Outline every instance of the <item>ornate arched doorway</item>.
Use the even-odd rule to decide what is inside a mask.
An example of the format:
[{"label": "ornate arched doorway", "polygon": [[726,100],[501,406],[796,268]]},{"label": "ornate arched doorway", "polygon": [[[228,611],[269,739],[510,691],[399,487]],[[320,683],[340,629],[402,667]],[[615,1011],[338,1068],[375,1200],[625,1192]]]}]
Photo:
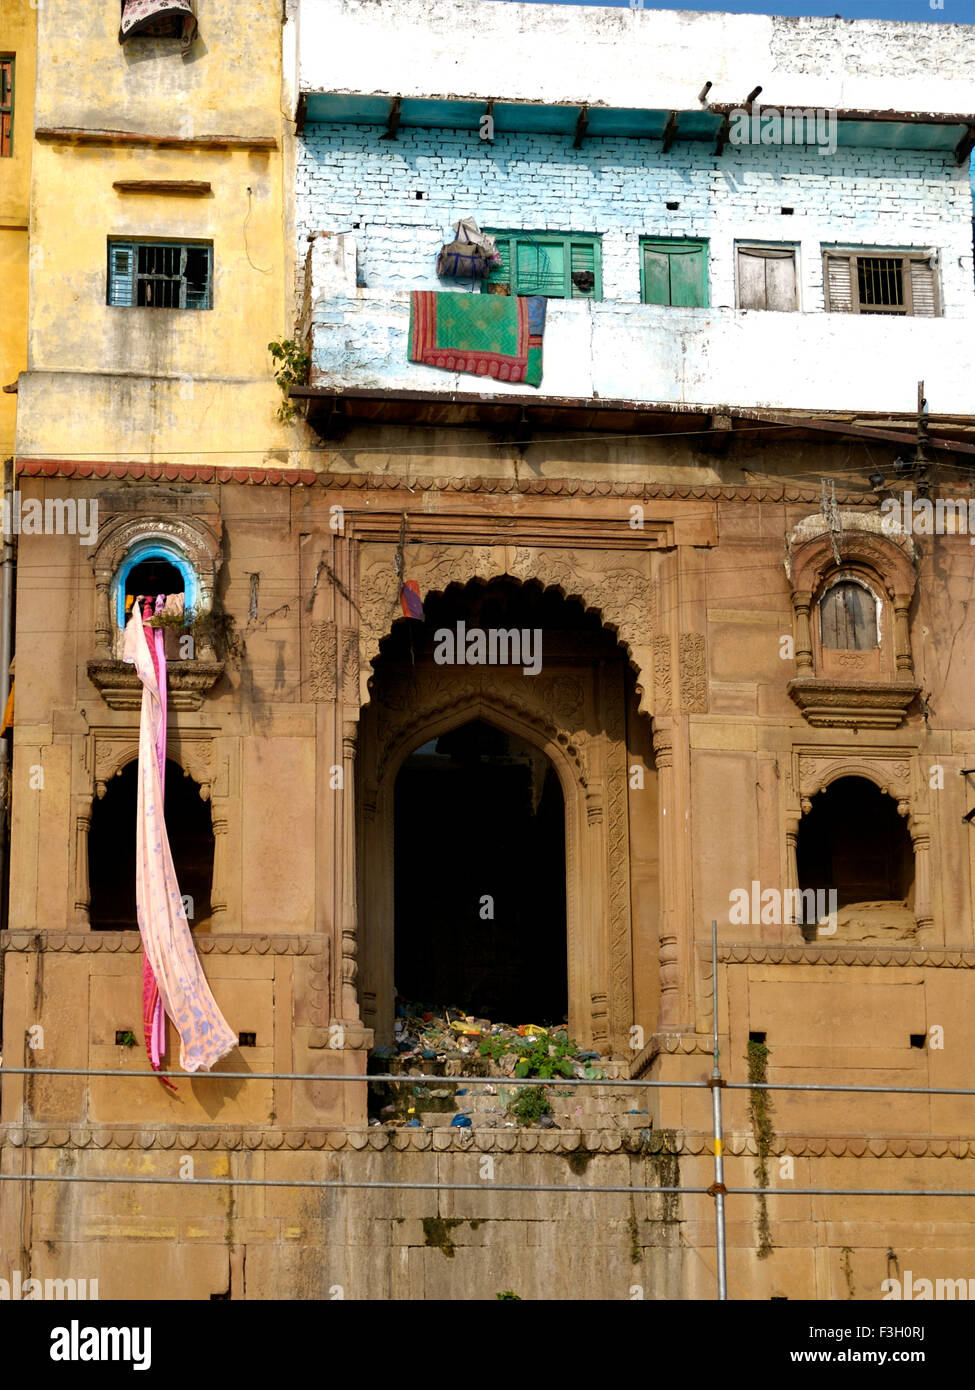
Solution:
[{"label": "ornate arched doorway", "polygon": [[[649,1017],[656,985],[657,881],[657,805],[648,720],[639,715],[634,677],[623,649],[595,615],[552,589],[505,578],[459,586],[426,596],[424,619],[395,622],[375,661],[368,706],[362,711],[357,759],[359,948],[359,984],[363,1021],[383,1044],[393,1040],[393,999],[398,989],[441,1004],[463,1004],[460,999],[436,999],[440,968],[431,966],[424,989],[422,958],[447,938],[451,904],[433,906],[436,886],[444,877],[462,891],[463,875],[442,872],[441,863],[468,839],[473,877],[491,874],[490,851],[482,852],[491,824],[515,825],[531,841],[524,803],[526,785],[548,783],[547,827],[534,826],[535,873],[545,882],[558,872],[562,889],[554,911],[543,913],[552,968],[532,998],[531,979],[515,987],[503,962],[490,960],[490,941],[480,955],[480,985],[458,970],[455,982],[483,1000],[526,1013],[507,1022],[550,1022],[532,1015],[557,1008],[554,977],[565,978],[569,1032],[581,1043],[624,1054],[637,1011]],[[470,744],[472,722],[494,732],[472,736],[495,744],[487,759],[450,756],[454,800],[467,825],[429,834],[422,815],[404,816],[402,789],[420,769],[416,760]],[[534,673],[511,661],[457,660],[458,645],[445,661],[442,634],[538,633],[540,655]],[[489,809],[470,810],[486,775],[493,782]],[[634,958],[653,964],[634,989]],[[512,891],[514,865],[503,865],[504,896]],[[563,940],[552,946],[553,918],[560,921]],[[506,758],[522,771],[505,776],[499,771]],[[552,820],[560,820],[561,845],[554,848]],[[430,926],[423,937],[424,902],[429,902]],[[427,788],[427,820],[443,824],[431,807]],[[539,975],[527,952],[523,972]],[[404,949],[402,931],[418,939]],[[510,928],[524,931],[525,913]]]}]

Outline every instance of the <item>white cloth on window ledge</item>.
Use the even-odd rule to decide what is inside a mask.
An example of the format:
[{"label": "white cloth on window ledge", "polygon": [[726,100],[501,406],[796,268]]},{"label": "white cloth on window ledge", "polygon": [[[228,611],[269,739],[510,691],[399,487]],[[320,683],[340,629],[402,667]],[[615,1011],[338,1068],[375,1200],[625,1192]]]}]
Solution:
[{"label": "white cloth on window ledge", "polygon": [[184,47],[188,47],[196,36],[198,27],[191,0],[125,0],[119,35],[120,42],[139,34],[151,35],[177,32]]}]

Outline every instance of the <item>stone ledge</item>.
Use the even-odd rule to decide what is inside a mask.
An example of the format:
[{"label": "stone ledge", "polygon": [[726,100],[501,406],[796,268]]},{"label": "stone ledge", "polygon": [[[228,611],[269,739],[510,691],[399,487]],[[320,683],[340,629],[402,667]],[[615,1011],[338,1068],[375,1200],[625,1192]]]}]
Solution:
[{"label": "stone ledge", "polygon": [[[467,1130],[370,1127],[362,1130],[209,1128],[40,1126],[0,1125],[0,1148],[65,1149],[106,1151],[197,1150],[216,1152],[253,1151],[380,1151],[533,1153],[568,1155],[580,1153],[651,1157],[657,1154],[711,1157],[713,1137],[704,1132],[650,1131],[649,1136],[615,1130],[559,1131],[515,1128],[508,1130],[473,1129]],[[975,1136],[901,1136],[776,1134],[770,1153],[800,1157],[975,1157]],[[757,1145],[751,1134],[733,1133],[725,1137],[725,1153],[733,1157],[756,1157]]]},{"label": "stone ledge", "polygon": [[[93,953],[103,952],[137,954],[143,949],[139,930],[119,932],[91,930],[87,932],[47,931],[40,929],[28,931],[0,931],[0,951]],[[194,944],[200,954],[318,955],[327,950],[327,939],[316,933],[301,934],[293,933],[269,935],[241,934],[194,934]]]},{"label": "stone ledge", "polygon": [[908,709],[920,691],[920,686],[911,683],[874,681],[848,681],[826,677],[798,677],[789,681],[787,691],[810,725],[817,728],[894,729],[903,723]]},{"label": "stone ledge", "polygon": [[[223,661],[172,661],[167,666],[169,708],[176,711],[194,711],[200,709],[204,698],[223,675],[225,667]],[[134,710],[141,708],[143,687],[140,678],[130,663],[104,658],[92,658],[87,663],[88,677],[112,710]]]},{"label": "stone ledge", "polygon": [[[975,948],[926,948],[915,946],[888,946],[865,944],[852,944],[791,946],[755,943],[718,946],[718,960],[726,964],[752,963],[775,964],[832,965],[921,966],[943,968],[975,969]],[[699,943],[699,951],[704,951],[704,945]]]}]

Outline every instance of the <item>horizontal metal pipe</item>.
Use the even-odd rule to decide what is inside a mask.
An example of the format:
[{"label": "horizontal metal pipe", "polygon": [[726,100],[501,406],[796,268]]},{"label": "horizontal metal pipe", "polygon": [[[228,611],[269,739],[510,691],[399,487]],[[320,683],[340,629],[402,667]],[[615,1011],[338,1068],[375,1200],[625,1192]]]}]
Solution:
[{"label": "horizontal metal pipe", "polygon": [[304,1179],[256,1179],[104,1176],[93,1175],[19,1174],[0,1173],[0,1181],[131,1184],[160,1184],[185,1186],[327,1188],[451,1191],[513,1191],[538,1193],[685,1194],[706,1195],[708,1188],[653,1187],[620,1185],[595,1187],[554,1185],[504,1184],[488,1180],[476,1183],[318,1180]]},{"label": "horizontal metal pipe", "polygon": [[[710,1187],[661,1187],[618,1185],[589,1187],[546,1184],[502,1184],[487,1180],[477,1183],[280,1179],[193,1178],[145,1176],[141,1177],[91,1175],[17,1174],[0,1173],[0,1181],[25,1182],[90,1183],[143,1185],[150,1184],[193,1186],[416,1190],[445,1191],[511,1191],[541,1193],[712,1195]],[[728,1196],[752,1197],[757,1196],[813,1195],[907,1197],[975,1197],[975,1189],[844,1189],[819,1187],[789,1188],[729,1188],[725,1189]]]},{"label": "horizontal metal pipe", "polygon": [[[376,1074],[358,1075],[318,1073],[284,1073],[149,1071],[127,1071],[83,1069],[0,1067],[0,1076],[26,1075],[78,1076],[149,1079],[163,1077],[195,1081],[203,1079],[254,1080],[284,1080],[310,1082],[343,1082],[365,1084],[376,1082],[428,1084],[463,1086],[583,1086],[703,1089],[709,1089],[708,1081],[643,1079],[527,1078]],[[754,1090],[926,1095],[931,1096],[975,1096],[975,1088],[940,1088],[901,1086],[883,1086],[831,1083],[725,1082],[722,1087],[727,1090]]]},{"label": "horizontal metal pipe", "polygon": [[375,1082],[451,1084],[457,1086],[534,1086],[545,1085],[560,1086],[667,1087],[708,1088],[705,1081],[678,1081],[613,1079],[589,1080],[582,1078],[567,1078],[449,1077],[433,1075],[410,1075],[372,1074],[361,1076],[343,1074],[293,1073],[205,1072],[188,1073],[183,1071],[128,1071],[48,1068],[19,1068],[0,1066],[0,1080],[6,1075],[33,1075],[153,1078],[164,1077],[195,1081],[203,1079],[258,1080],[285,1080],[311,1082],[337,1081],[364,1084]]}]

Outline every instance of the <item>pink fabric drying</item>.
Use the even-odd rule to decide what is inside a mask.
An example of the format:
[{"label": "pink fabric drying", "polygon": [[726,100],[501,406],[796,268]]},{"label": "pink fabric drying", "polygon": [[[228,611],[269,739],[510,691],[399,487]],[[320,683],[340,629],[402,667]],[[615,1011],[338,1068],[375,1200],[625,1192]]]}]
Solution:
[{"label": "pink fabric drying", "polygon": [[189,1073],[209,1068],[237,1046],[238,1040],[221,1013],[210,990],[194,946],[175,873],[164,818],[163,772],[165,757],[165,665],[159,672],[154,629],[146,630],[136,605],[125,630],[123,658],[134,664],[143,686],[139,743],[136,876],[137,916],[146,956],[164,1008],[180,1035],[180,1066]]}]

